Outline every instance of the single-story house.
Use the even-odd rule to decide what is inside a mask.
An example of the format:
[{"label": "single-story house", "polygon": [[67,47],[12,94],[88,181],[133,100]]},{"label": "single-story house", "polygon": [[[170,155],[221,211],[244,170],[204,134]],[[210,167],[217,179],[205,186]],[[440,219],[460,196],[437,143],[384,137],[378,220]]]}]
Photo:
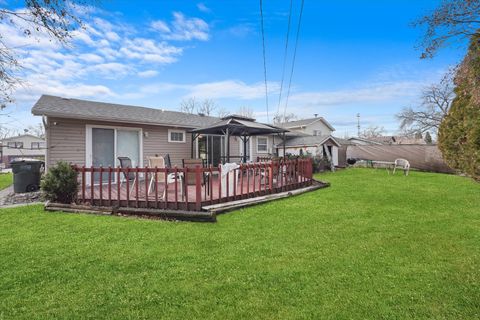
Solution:
[{"label": "single-story house", "polygon": [[[148,164],[148,157],[169,154],[173,165],[181,166],[184,158],[204,158],[210,164],[217,166],[226,155],[225,136],[215,135],[202,135],[192,142],[190,130],[205,127],[222,120],[215,117],[149,108],[58,97],[44,94],[32,107],[32,113],[43,118],[46,134],[46,168],[61,160],[81,166],[107,167],[120,165],[117,160],[119,156],[129,157],[132,161],[133,166],[143,166]],[[252,136],[247,145],[247,158],[253,161],[258,157],[275,155],[274,140],[273,136]],[[240,138],[231,136],[229,144],[231,159],[238,162],[243,155],[243,144]]]},{"label": "single-story house", "polygon": [[44,138],[43,138],[28,134],[24,134],[6,138],[0,141],[1,147],[1,162],[3,167],[9,167],[10,162],[18,158],[32,158],[41,160],[45,159],[46,149],[46,142]]}]

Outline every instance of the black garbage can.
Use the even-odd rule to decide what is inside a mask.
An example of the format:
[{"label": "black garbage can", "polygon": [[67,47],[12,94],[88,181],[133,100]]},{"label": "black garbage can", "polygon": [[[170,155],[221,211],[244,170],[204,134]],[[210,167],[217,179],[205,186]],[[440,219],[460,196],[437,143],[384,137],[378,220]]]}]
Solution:
[{"label": "black garbage can", "polygon": [[10,163],[12,170],[13,175],[14,193],[20,193],[31,192],[39,190],[40,186],[40,181],[42,169],[44,165],[44,162],[40,160],[19,160],[17,161],[13,161]]}]

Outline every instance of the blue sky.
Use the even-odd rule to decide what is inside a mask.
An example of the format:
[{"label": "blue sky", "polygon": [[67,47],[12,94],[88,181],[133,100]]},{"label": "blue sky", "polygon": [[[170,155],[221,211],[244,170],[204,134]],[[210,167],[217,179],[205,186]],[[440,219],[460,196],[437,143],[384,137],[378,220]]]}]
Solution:
[{"label": "blue sky", "polygon": [[[9,115],[6,125],[19,130],[41,120],[30,115],[31,106],[42,93],[71,97],[178,110],[181,101],[189,97],[214,99],[219,107],[234,114],[242,106],[253,109],[256,119],[266,122],[277,112],[290,1],[264,0],[264,15],[267,69],[269,92],[269,119],[266,110],[260,23],[259,1],[114,1],[102,1],[98,8],[81,11],[86,23],[86,29],[76,32],[70,46],[65,48],[38,35],[36,41],[27,40],[3,21],[0,25],[1,34],[8,34],[7,41],[17,47],[24,69],[25,85],[15,93],[17,102],[6,110]],[[312,117],[315,113],[323,116],[337,128],[336,136],[356,135],[356,114],[361,113],[361,126],[378,125],[393,133],[399,128],[394,116],[402,107],[416,104],[422,87],[438,80],[448,67],[459,62],[465,49],[458,47],[443,50],[432,60],[419,60],[420,51],[414,49],[422,30],[410,27],[410,22],[438,5],[438,1],[417,0],[321,1],[306,0],[305,4],[287,113],[294,113],[300,118]],[[301,0],[294,0],[288,58],[283,97],[285,97]],[[284,98],[279,106],[282,113],[286,104]],[[14,7],[20,3],[11,1],[6,4]]]}]

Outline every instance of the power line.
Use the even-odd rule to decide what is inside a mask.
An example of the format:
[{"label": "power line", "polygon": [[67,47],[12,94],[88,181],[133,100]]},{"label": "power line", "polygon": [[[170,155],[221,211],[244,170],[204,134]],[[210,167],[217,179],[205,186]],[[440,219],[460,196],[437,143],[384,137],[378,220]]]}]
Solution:
[{"label": "power line", "polygon": [[266,104],[267,118],[267,122],[269,122],[269,118],[268,93],[267,76],[266,59],[265,41],[264,28],[263,7],[263,5],[262,0],[260,0],[260,5],[261,25],[262,42],[263,54],[263,58],[264,72],[265,90]]},{"label": "power line", "polygon": [[290,7],[289,11],[288,24],[286,38],[285,48],[284,52],[284,56],[282,72],[281,83],[279,97],[277,111],[277,115],[281,114],[280,113],[280,110],[281,100],[283,88],[284,79],[286,64],[288,50],[289,38],[291,23],[291,16],[292,12],[293,0],[290,0]]},{"label": "power line", "polygon": [[294,51],[291,69],[289,82],[286,100],[284,110],[284,118],[285,120],[289,96],[290,95],[291,85],[293,74],[295,64],[297,49],[299,37],[301,22],[303,13],[304,1],[304,0],[301,1],[301,6],[299,18],[297,27],[296,38],[295,42]]}]

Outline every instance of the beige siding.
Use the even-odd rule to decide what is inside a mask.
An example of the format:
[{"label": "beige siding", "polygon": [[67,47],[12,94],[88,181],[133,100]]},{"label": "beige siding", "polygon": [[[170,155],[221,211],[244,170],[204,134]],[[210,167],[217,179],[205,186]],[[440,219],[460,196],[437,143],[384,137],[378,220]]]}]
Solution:
[{"label": "beige siding", "polygon": [[[141,128],[144,134],[143,139],[143,154],[144,164],[146,165],[150,156],[170,154],[172,165],[176,165],[181,166],[181,160],[187,158],[191,158],[191,135],[186,131],[186,143],[180,143],[168,142],[168,127],[154,126],[142,126],[117,123],[94,121],[77,120],[57,118],[51,118],[48,120],[47,137],[47,145],[48,149],[47,156],[48,166],[52,165],[61,160],[78,165],[85,165],[86,155],[86,125],[97,125],[117,127],[132,127]],[[170,128],[174,130],[179,128]]]},{"label": "beige siding", "polygon": [[293,131],[295,131],[310,135],[314,135],[315,130],[320,131],[320,135],[331,135],[333,131],[329,128],[321,121],[318,121],[314,123],[309,125],[302,128],[292,128],[288,130]]},{"label": "beige siding", "polygon": [[79,165],[85,165],[85,123],[77,120],[50,118],[48,119],[47,134],[47,159],[48,163],[47,166],[51,166],[60,160]]}]

